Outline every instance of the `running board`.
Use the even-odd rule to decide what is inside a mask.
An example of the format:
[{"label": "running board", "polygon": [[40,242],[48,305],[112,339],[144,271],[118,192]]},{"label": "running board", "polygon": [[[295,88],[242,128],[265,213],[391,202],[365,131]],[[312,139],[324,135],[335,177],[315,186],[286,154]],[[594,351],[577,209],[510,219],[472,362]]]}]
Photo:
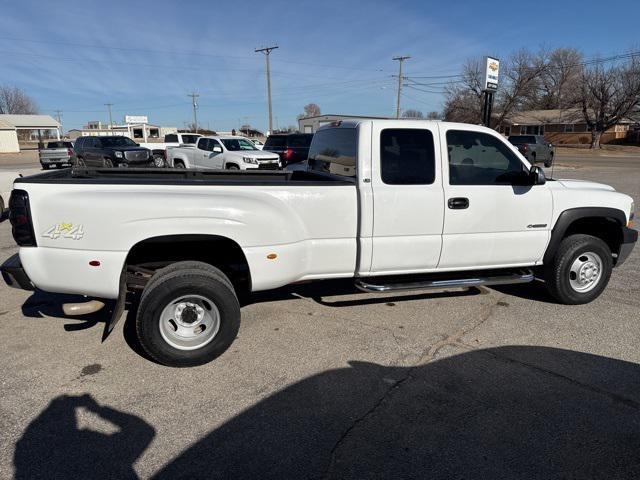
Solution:
[{"label": "running board", "polygon": [[534,280],[534,275],[531,270],[527,269],[517,272],[512,272],[505,274],[496,274],[488,276],[478,276],[461,278],[425,280],[409,282],[387,283],[372,283],[366,282],[361,279],[355,281],[355,285],[359,290],[370,293],[375,293],[395,291],[405,291],[418,290],[439,289],[455,287],[473,287],[478,286],[526,283]]}]

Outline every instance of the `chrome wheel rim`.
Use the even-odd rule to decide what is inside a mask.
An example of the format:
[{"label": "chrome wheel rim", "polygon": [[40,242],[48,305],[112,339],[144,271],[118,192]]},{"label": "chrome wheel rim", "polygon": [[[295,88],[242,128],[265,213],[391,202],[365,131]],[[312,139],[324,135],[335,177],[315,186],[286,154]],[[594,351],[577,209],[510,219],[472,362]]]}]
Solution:
[{"label": "chrome wheel rim", "polygon": [[160,168],[164,166],[164,158],[159,155],[157,155],[153,157],[154,166]]},{"label": "chrome wheel rim", "polygon": [[164,340],[173,347],[180,350],[193,350],[204,347],[214,339],[220,329],[220,314],[214,302],[204,296],[196,295],[184,295],[173,300],[164,307],[159,319],[160,332]]},{"label": "chrome wheel rim", "polygon": [[603,263],[601,257],[597,254],[593,252],[586,252],[580,254],[574,261],[571,266],[569,272],[569,281],[573,290],[580,293],[585,293],[592,290],[599,282],[602,276],[603,268]]}]

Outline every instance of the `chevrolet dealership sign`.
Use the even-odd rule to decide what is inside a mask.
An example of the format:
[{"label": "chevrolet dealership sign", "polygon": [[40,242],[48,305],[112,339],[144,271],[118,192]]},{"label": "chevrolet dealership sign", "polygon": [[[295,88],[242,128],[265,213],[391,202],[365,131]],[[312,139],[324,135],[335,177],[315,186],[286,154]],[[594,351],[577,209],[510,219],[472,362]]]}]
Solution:
[{"label": "chevrolet dealership sign", "polygon": [[484,58],[483,79],[483,91],[496,91],[498,86],[499,70],[499,60],[488,56]]}]

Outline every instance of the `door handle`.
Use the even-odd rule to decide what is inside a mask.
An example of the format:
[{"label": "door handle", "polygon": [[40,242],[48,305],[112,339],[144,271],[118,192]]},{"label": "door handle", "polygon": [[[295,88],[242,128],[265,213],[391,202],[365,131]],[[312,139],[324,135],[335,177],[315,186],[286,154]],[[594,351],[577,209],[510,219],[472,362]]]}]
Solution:
[{"label": "door handle", "polygon": [[469,199],[464,197],[457,197],[453,198],[450,198],[447,203],[449,209],[465,209],[469,207]]}]

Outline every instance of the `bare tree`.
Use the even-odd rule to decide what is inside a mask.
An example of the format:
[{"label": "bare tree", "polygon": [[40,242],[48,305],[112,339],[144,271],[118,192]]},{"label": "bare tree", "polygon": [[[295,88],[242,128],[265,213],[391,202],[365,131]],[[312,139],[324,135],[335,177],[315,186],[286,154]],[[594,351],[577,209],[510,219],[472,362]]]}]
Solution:
[{"label": "bare tree", "polygon": [[444,118],[449,121],[454,121],[470,123],[480,123],[482,114],[482,64],[480,60],[474,59],[470,59],[464,63],[462,73],[462,77],[459,81],[449,84],[445,88]]},{"label": "bare tree", "polygon": [[580,79],[580,87],[576,93],[575,103],[580,109],[591,135],[591,148],[600,148],[600,141],[603,133],[626,117],[634,114],[640,107],[640,58],[632,57],[625,63],[615,64],[607,67],[600,61],[584,67]]},{"label": "bare tree", "polygon": [[24,91],[17,87],[6,85],[0,85],[0,113],[9,114],[34,114],[38,112],[38,109],[34,100],[27,95]]},{"label": "bare tree", "polygon": [[434,111],[429,111],[426,118],[430,120],[439,120],[442,118],[442,114],[440,112]]},{"label": "bare tree", "polygon": [[317,116],[321,115],[321,110],[319,106],[314,103],[310,103],[304,106],[304,113],[297,116],[298,120],[299,119]]},{"label": "bare tree", "polygon": [[505,63],[505,67],[501,69],[501,76],[500,87],[496,95],[497,99],[494,109],[496,113],[491,125],[501,125],[507,117],[514,112],[529,108],[540,87],[541,77],[547,69],[547,63],[538,61],[532,53],[525,49],[521,49],[513,54]]},{"label": "bare tree", "polygon": [[563,109],[571,106],[573,94],[579,87],[582,68],[581,64],[583,58],[581,52],[574,48],[558,48],[551,51],[542,50],[538,55],[537,63],[542,67],[541,71],[538,94],[535,103],[530,105],[530,109]]},{"label": "bare tree", "polygon": [[424,118],[424,114],[420,111],[415,109],[406,109],[402,114],[403,118],[422,119]]}]

